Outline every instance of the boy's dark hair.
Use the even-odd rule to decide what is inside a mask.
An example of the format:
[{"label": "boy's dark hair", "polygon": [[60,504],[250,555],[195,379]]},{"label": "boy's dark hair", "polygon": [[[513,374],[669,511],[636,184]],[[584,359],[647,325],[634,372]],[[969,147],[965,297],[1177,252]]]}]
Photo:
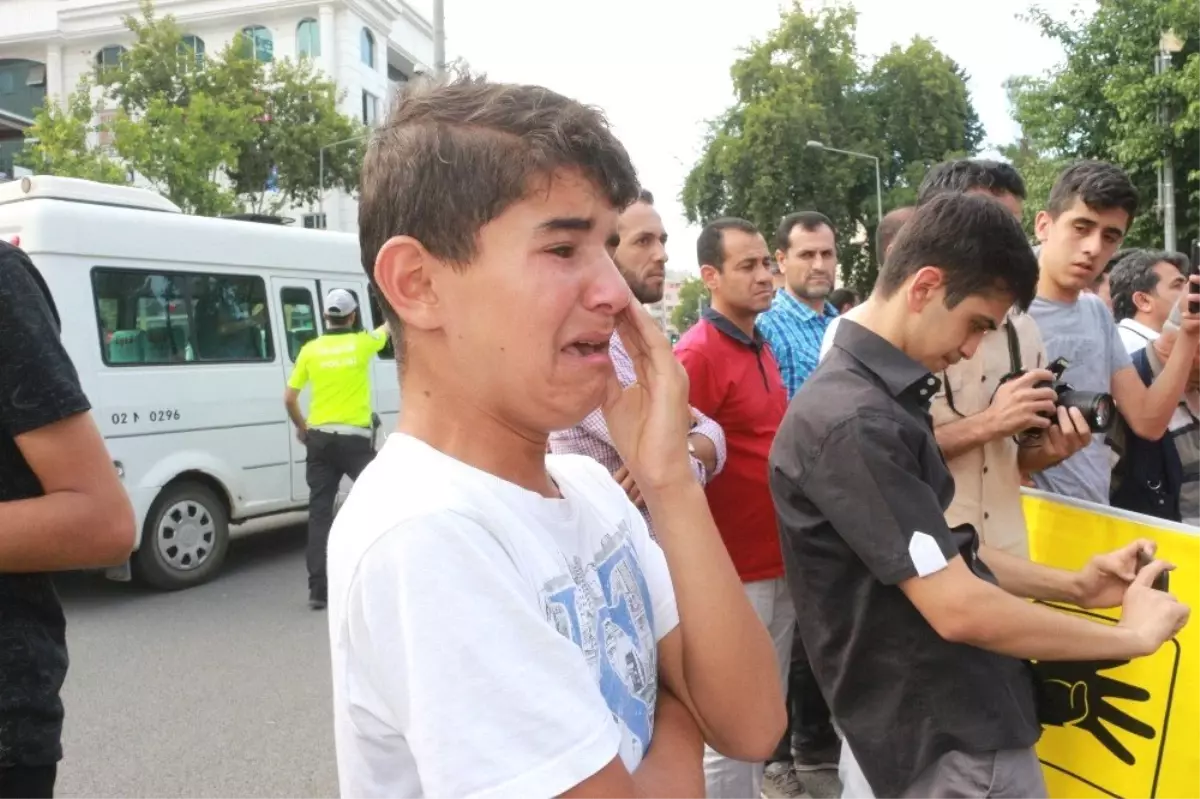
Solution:
[{"label": "boy's dark hair", "polygon": [[918,208],[899,234],[878,277],[876,289],[884,299],[892,296],[908,278],[925,266],[939,267],[945,274],[947,307],[952,308],[968,297],[1000,291],[1012,294],[1015,302],[1022,310],[1027,309],[1035,296],[1038,277],[1038,263],[1019,222],[995,198],[980,194],[942,193]]},{"label": "boy's dark hair", "polygon": [[968,159],[964,158],[935,164],[926,174],[918,190],[917,204],[922,205],[938,194],[948,191],[962,193],[984,190],[994,194],[1008,193],[1022,200],[1026,199],[1026,186],[1018,171],[1008,163],[986,159]]},{"label": "boy's dark hair", "polygon": [[738,230],[753,235],[758,234],[759,230],[754,224],[744,219],[732,217],[725,217],[711,221],[704,226],[697,240],[697,257],[699,266],[710,265],[719,271],[723,270],[725,255],[723,243],[724,230]]},{"label": "boy's dark hair", "polygon": [[654,196],[649,190],[641,189],[638,194],[635,201],[647,204],[653,206],[654,204]]},{"label": "boy's dark hair", "polygon": [[1133,301],[1133,295],[1138,292],[1152,293],[1158,284],[1159,278],[1153,267],[1165,261],[1176,267],[1185,276],[1190,268],[1190,260],[1182,254],[1159,250],[1143,249],[1127,250],[1125,255],[1112,269],[1110,277],[1110,288],[1113,316],[1118,321],[1136,316],[1137,309]]},{"label": "boy's dark hair", "polygon": [[915,211],[915,206],[905,206],[892,210],[884,216],[876,231],[876,258],[879,265],[883,265],[888,249],[894,241],[900,230]]},{"label": "boy's dark hair", "polygon": [[840,311],[841,307],[847,303],[856,303],[858,299],[857,294],[852,290],[845,288],[838,288],[831,292],[826,299],[828,303]]},{"label": "boy's dark hair", "polygon": [[[463,72],[443,78],[422,77],[405,85],[384,123],[372,134],[361,172],[359,223],[362,266],[376,289],[374,266],[378,252],[389,239],[400,234],[414,237],[435,257],[464,268],[476,254],[479,230],[536,188],[536,182],[563,168],[578,169],[595,183],[613,206],[621,210],[639,197],[640,187],[628,154],[600,111],[538,86],[494,83]],[[396,334],[400,322],[380,291],[380,303]]]},{"label": "boy's dark hair", "polygon": [[1053,219],[1071,206],[1077,197],[1093,211],[1101,212],[1116,209],[1124,210],[1128,215],[1127,229],[1133,222],[1138,209],[1138,193],[1125,171],[1111,163],[1094,160],[1081,160],[1070,165],[1058,176],[1051,190],[1046,209]]},{"label": "boy's dark hair", "polygon": [[836,229],[828,217],[816,211],[800,211],[785,216],[777,229],[775,239],[775,247],[777,251],[787,252],[790,244],[790,235],[794,228],[798,226],[808,232],[814,231],[823,226],[829,227],[836,237]]}]

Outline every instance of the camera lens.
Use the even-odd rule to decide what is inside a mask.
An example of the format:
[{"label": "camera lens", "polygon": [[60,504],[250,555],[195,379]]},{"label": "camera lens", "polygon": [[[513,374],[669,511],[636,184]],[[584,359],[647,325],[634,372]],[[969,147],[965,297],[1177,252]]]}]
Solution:
[{"label": "camera lens", "polygon": [[1070,390],[1060,393],[1059,404],[1064,407],[1078,409],[1088,423],[1090,429],[1093,433],[1108,432],[1114,420],[1114,404],[1111,394],[1096,392],[1090,392]]}]

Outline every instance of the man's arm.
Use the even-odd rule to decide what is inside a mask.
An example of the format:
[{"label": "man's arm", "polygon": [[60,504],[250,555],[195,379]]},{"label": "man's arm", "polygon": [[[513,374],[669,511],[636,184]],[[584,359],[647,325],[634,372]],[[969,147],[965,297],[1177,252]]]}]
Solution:
[{"label": "man's arm", "polygon": [[16,444],[43,488],[44,496],[0,503],[0,572],[48,572],[117,565],[128,559],[135,539],[135,518],[130,501],[90,413],[82,412],[15,437]]},{"label": "man's arm", "polygon": [[603,407],[609,428],[646,501],[674,584],[680,624],[658,642],[661,681],[688,707],[710,746],[725,755],[747,761],[763,761],[774,750],[787,722],[773,642],[749,602],[710,513],[703,488],[694,480],[687,465],[686,434],[692,424],[687,402],[710,416],[717,404],[711,375],[701,371],[699,353],[681,351],[677,362],[666,339],[641,307],[632,302],[618,322],[621,337],[647,383],[640,392],[625,392],[613,378]]},{"label": "man's arm", "polygon": [[[983,412],[936,426],[935,436],[939,447],[947,460],[951,460],[990,441],[1015,435],[1031,428],[1044,429],[1051,425],[1046,417],[1054,413],[1056,393],[1050,388],[1034,388],[1036,383],[1053,380],[1052,374],[1044,370],[1032,370],[1021,377],[1010,381],[1000,386],[990,404]],[[948,401],[940,394],[936,402],[940,405]],[[949,388],[943,385],[943,392]]]},{"label": "man's arm", "polygon": [[[1200,315],[1188,311],[1186,290],[1179,299],[1182,312],[1180,329],[1170,356],[1162,371],[1147,388],[1134,368],[1129,363],[1129,356],[1120,340],[1115,323],[1111,328],[1113,340],[1109,347],[1117,348],[1115,364],[1124,364],[1112,374],[1111,391],[1115,404],[1130,427],[1140,438],[1157,441],[1164,435],[1185,388],[1189,374],[1200,346]],[[1193,281],[1200,282],[1200,277],[1192,276]]]},{"label": "man's arm", "polygon": [[[724,469],[727,451],[726,437],[723,430],[719,424],[695,408],[690,407],[697,424],[687,438],[694,449],[693,468],[702,484],[710,481]],[[696,465],[703,466],[702,471],[697,469]]]},{"label": "man's arm", "polygon": [[91,413],[76,372],[59,338],[57,325],[34,268],[25,253],[7,245],[0,245],[0,369],[4,390],[0,391],[0,427],[14,442],[41,486],[44,495],[0,503],[0,572],[41,572],[121,564],[129,555],[135,535],[134,512]]},{"label": "man's arm", "polygon": [[308,382],[307,345],[301,349],[297,357],[293,372],[286,387],[284,399],[285,407],[301,441],[304,441],[307,434],[307,423],[299,404],[300,394]]},{"label": "man's arm", "polygon": [[656,707],[654,736],[645,757],[631,776],[620,759],[616,757],[598,773],[561,795],[573,799],[611,797],[651,798],[664,797],[704,797],[706,792],[703,758],[704,739],[688,709],[664,686],[660,685]]},{"label": "man's arm", "polygon": [[299,437],[303,440],[307,433],[307,425],[301,408],[299,402],[300,390],[293,388],[290,386],[285,389],[285,395],[284,400],[286,409],[290,419],[296,430]]},{"label": "man's arm", "polygon": [[[1146,568],[1128,592],[1121,622],[1113,627],[1022,600],[974,575],[957,555],[940,571],[924,577],[914,577],[900,584],[900,588],[942,638],[1022,659],[1047,660],[1126,660],[1151,654],[1187,623],[1188,609],[1168,594],[1150,589],[1150,581],[1167,566],[1159,561]],[[1051,581],[1057,578],[1025,575],[1032,582]]]},{"label": "man's arm", "polygon": [[[1132,587],[1126,593],[1126,609],[1120,626],[1114,628],[1027,602],[973,574],[957,551],[936,494],[921,478],[922,471],[911,442],[904,441],[891,417],[860,414],[832,430],[799,488],[820,510],[876,578],[886,585],[897,585],[932,627],[944,639],[1016,657],[1039,659],[1123,659],[1152,652],[1186,620],[1187,610],[1164,593],[1158,599]],[[1070,596],[1066,579],[1051,568],[1015,564],[1016,558],[987,550],[985,564],[995,564],[997,579],[1015,592],[1056,599]],[[917,558],[909,550],[916,535],[930,536],[937,545],[940,559],[921,547]],[[779,511],[786,526],[787,505]]]}]

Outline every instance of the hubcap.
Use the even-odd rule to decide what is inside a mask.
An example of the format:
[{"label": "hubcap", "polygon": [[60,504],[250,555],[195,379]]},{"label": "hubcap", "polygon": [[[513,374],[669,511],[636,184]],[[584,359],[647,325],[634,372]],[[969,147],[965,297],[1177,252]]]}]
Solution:
[{"label": "hubcap", "polygon": [[173,569],[184,571],[196,569],[209,557],[215,544],[216,528],[211,514],[205,506],[194,500],[180,500],[167,509],[159,523],[156,539],[158,550],[164,561]]}]

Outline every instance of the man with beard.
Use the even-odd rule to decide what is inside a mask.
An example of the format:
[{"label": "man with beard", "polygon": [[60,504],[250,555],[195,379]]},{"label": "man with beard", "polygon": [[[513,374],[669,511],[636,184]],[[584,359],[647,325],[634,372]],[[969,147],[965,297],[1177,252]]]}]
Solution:
[{"label": "man with beard", "polygon": [[785,216],[776,232],[776,259],[786,285],[776,292],[771,308],[759,318],[758,325],[776,357],[790,399],[817,365],[823,336],[832,319],[837,318],[838,310],[826,299],[833,290],[837,264],[837,252],[833,224],[826,216],[815,211],[804,211]]},{"label": "man with beard", "polygon": [[[637,200],[619,216],[617,235],[608,241],[609,250],[619,270],[628,284],[635,299],[645,305],[661,301],[664,292],[667,234],[649,191],[642,190]],[[606,467],[641,511],[653,537],[654,527],[647,508],[638,488],[616,449],[600,409],[596,409],[574,428],[550,434],[550,449],[553,454],[582,454],[592,458]],[[701,484],[706,484],[721,471],[724,465],[726,450],[725,436],[720,426],[693,408],[694,426],[688,439],[692,470]],[[614,333],[610,342],[609,353],[622,387],[637,382],[632,362],[618,334]]]}]

